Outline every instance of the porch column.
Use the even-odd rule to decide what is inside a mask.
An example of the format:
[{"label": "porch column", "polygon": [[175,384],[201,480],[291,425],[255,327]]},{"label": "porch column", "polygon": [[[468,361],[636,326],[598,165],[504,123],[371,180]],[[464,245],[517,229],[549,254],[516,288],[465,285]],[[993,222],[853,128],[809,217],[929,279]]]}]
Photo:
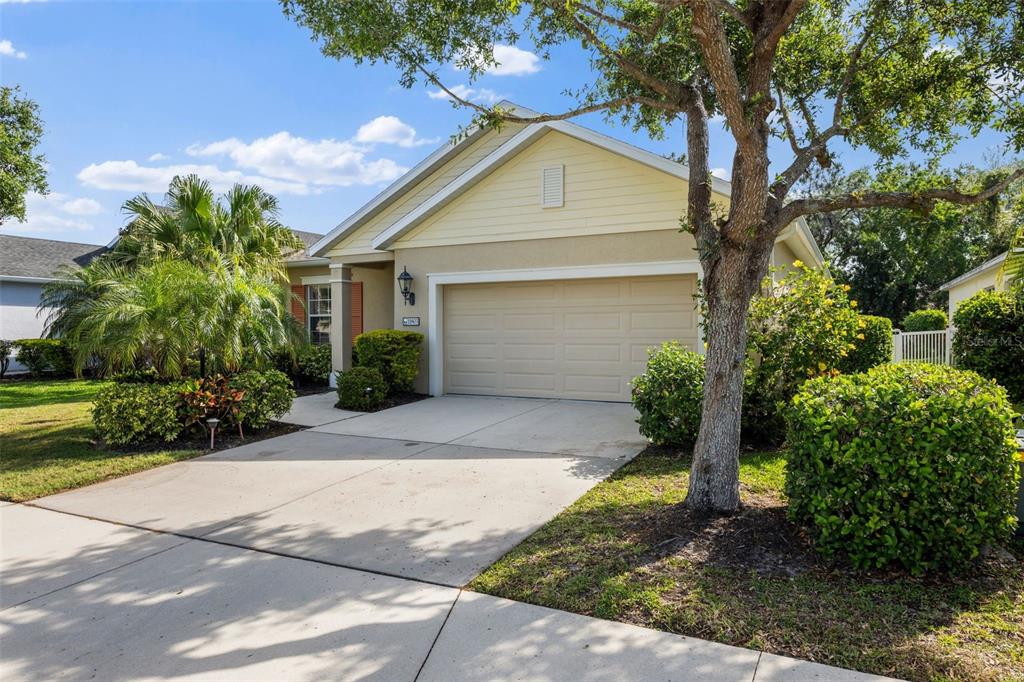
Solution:
[{"label": "porch column", "polygon": [[329,383],[332,387],[336,385],[335,372],[347,370],[352,366],[351,287],[352,268],[341,264],[332,264],[330,284],[331,290],[331,314],[330,337],[332,352],[332,372]]}]

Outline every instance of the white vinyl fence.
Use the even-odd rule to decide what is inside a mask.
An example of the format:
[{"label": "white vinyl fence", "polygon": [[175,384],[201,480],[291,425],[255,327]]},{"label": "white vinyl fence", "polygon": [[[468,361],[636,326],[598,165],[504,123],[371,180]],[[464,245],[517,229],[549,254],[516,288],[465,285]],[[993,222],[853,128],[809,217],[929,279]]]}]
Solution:
[{"label": "white vinyl fence", "polygon": [[938,364],[950,364],[950,350],[952,334],[952,329],[935,331],[911,332],[895,331],[893,339],[893,362],[926,362]]}]

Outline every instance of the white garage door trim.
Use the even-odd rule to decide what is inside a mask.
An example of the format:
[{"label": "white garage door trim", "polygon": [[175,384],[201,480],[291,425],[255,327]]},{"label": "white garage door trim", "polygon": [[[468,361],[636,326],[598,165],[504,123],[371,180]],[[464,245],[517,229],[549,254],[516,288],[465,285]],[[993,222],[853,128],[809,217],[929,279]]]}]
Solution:
[{"label": "white garage door trim", "polygon": [[[434,273],[427,273],[429,327],[427,331],[429,372],[428,385],[430,395],[437,396],[443,394],[444,378],[443,320],[444,316],[442,286],[452,284],[462,284],[529,281],[629,277],[652,275],[677,275],[694,274],[700,277],[704,274],[698,260],[684,260],[621,264],[574,266],[551,268],[519,269]],[[696,322],[699,331],[702,324],[698,308]],[[703,344],[698,344],[697,351],[703,353]]]}]

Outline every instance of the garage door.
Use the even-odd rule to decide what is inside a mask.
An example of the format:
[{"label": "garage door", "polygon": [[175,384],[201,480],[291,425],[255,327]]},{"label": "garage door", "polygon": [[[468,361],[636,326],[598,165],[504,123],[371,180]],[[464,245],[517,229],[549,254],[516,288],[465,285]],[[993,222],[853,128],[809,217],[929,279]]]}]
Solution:
[{"label": "garage door", "polygon": [[444,287],[445,391],[452,393],[626,401],[630,399],[629,381],[644,370],[648,348],[676,338],[691,348],[696,348],[695,275],[458,285]]}]

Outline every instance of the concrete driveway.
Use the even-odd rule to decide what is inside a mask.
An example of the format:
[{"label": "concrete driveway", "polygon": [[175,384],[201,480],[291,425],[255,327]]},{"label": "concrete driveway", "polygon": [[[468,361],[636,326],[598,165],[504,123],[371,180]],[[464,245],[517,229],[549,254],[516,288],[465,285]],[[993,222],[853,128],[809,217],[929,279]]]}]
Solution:
[{"label": "concrete driveway", "polygon": [[738,680],[765,679],[859,679],[854,674],[735,648],[465,592],[460,587],[565,506],[630,458],[643,446],[627,405],[445,396],[370,415],[321,413],[332,420],[318,427],[20,505],[0,505],[0,679],[393,680]]}]

